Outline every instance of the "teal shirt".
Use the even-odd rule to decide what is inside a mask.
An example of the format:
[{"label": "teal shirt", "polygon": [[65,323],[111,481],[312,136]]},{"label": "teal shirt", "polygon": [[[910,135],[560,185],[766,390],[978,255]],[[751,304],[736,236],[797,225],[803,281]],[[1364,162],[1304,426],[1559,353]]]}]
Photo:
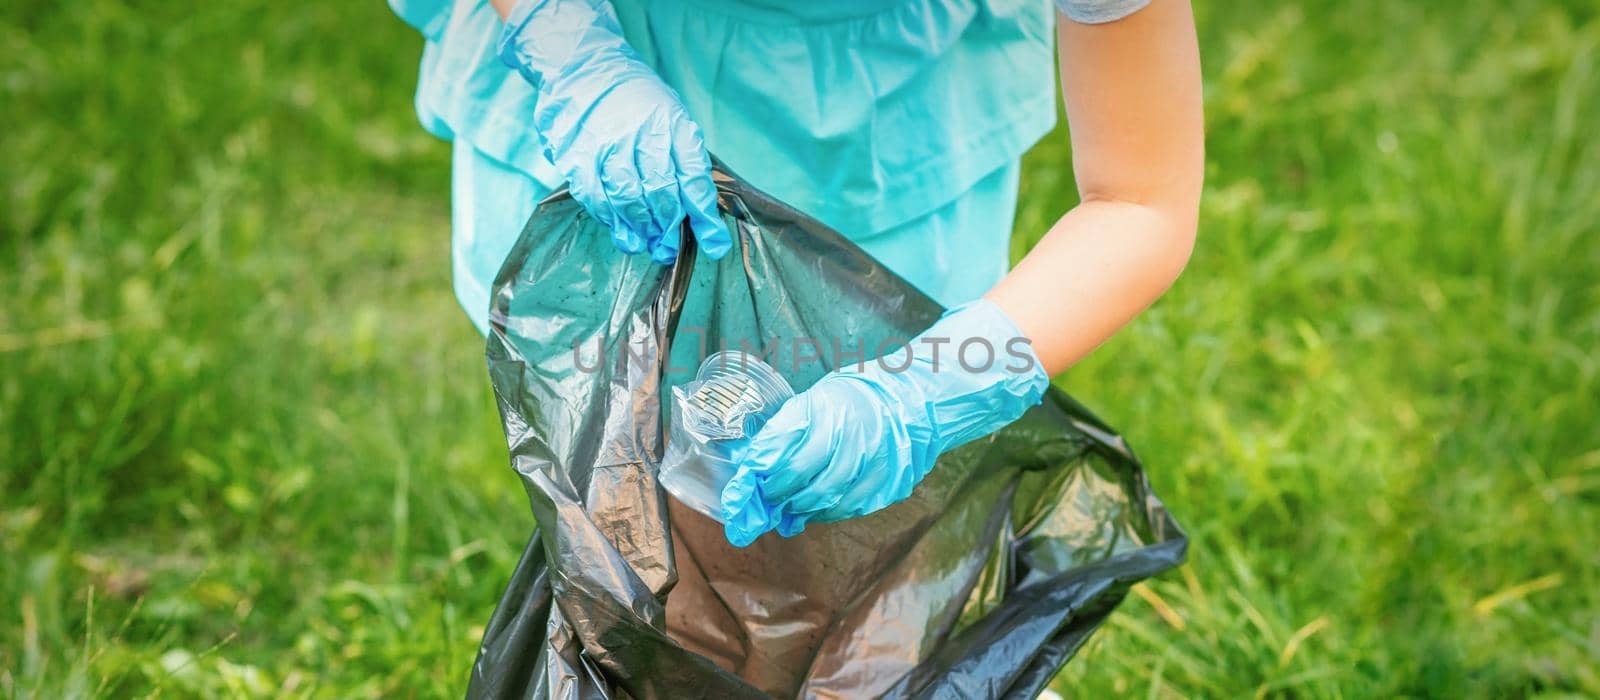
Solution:
[{"label": "teal shirt", "polygon": [[990,173],[1016,159],[1053,126],[1055,117],[1053,10],[1043,0],[993,0],[965,2],[878,0],[613,0],[630,43],[680,92],[691,114],[705,130],[709,149],[753,184],[854,238],[893,228],[952,201]]},{"label": "teal shirt", "polygon": [[[1010,182],[983,202],[1014,202],[1015,177],[990,177],[1009,167],[1055,123],[1054,9],[1044,0],[611,0],[630,43],[681,96],[691,116],[703,127],[710,151],[746,180],[869,247],[889,247],[884,235],[918,236],[924,219],[945,212],[980,185]],[[426,40],[415,101],[423,125],[441,138],[465,141],[482,154],[552,189],[562,183],[529,125],[535,96],[530,86],[499,60],[496,50],[502,22],[486,0],[389,0],[397,14],[421,32]],[[982,246],[986,257],[1003,261],[1013,212],[994,212],[992,231],[964,231],[943,242],[959,258],[959,248]],[[1110,21],[1140,8],[1147,0],[1056,0],[1067,16],[1079,21]],[[884,261],[912,281],[963,273],[946,262],[941,270],[917,259],[914,241],[896,241],[906,259]],[[985,264],[985,278],[963,286],[981,289],[998,275]]]}]

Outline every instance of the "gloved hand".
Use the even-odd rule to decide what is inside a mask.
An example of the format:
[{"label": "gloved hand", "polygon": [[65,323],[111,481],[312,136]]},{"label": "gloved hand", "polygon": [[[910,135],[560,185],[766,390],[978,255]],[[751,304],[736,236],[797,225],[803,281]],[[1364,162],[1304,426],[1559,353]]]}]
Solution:
[{"label": "gloved hand", "polygon": [[[993,303],[981,299],[948,311],[941,319],[907,346],[911,351],[893,352],[858,369],[853,365],[829,374],[785,403],[750,441],[734,474],[721,493],[726,537],[734,546],[745,546],[773,528],[785,537],[800,533],[808,522],[830,522],[869,514],[908,497],[943,452],[1001,429],[1039,402],[1050,380],[1015,324]],[[969,339],[973,345],[964,356],[959,352]]]},{"label": "gloved hand", "polygon": [[567,177],[570,193],[590,214],[611,229],[616,247],[629,254],[648,251],[654,261],[668,264],[676,258],[680,244],[679,226],[686,216],[702,251],[718,259],[731,248],[731,238],[718,213],[716,194],[702,134],[677,96],[626,42],[614,11],[606,0],[521,0],[510,13],[499,46],[500,59],[520,72],[537,90],[533,124],[544,144],[546,157]]}]

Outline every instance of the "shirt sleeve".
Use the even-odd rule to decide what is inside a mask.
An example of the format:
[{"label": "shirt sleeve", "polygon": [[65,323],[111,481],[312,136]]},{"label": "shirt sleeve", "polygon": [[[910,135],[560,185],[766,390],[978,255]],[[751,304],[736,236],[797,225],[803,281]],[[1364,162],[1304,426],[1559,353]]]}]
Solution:
[{"label": "shirt sleeve", "polygon": [[450,0],[389,0],[389,5],[396,15],[419,31],[426,40],[436,42],[440,40],[449,21],[451,10]]},{"label": "shirt sleeve", "polygon": [[1071,20],[1086,24],[1101,24],[1121,19],[1145,7],[1151,0],[1054,0],[1057,8]]}]

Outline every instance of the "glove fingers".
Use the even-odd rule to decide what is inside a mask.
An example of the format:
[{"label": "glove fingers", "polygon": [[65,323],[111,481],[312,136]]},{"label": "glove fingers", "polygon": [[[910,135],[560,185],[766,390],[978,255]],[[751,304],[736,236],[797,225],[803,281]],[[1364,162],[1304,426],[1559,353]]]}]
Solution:
[{"label": "glove fingers", "polygon": [[885,403],[871,401],[877,392],[854,392],[848,395],[858,398],[852,430],[842,432],[838,455],[852,457],[851,463],[837,463],[829,469],[829,492],[839,494],[840,498],[827,502],[820,501],[815,504],[816,520],[828,522],[864,515],[906,498],[923,476],[914,466],[912,441],[905,425],[895,418],[893,408]]},{"label": "glove fingers", "polygon": [[[820,522],[830,522],[858,517],[875,512],[907,498],[924,475],[916,473],[911,464],[910,450],[904,441],[889,438],[881,441],[874,450],[859,449],[861,455],[848,476],[841,476],[835,490],[840,496],[830,502],[818,502],[812,518]],[[883,435],[868,428],[865,435]]]},{"label": "glove fingers", "polygon": [[861,455],[850,454],[849,448],[831,450],[832,454],[820,468],[815,469],[813,479],[795,490],[782,506],[785,512],[825,521],[843,519],[839,517],[831,517],[835,508],[855,491],[854,484],[866,470],[875,466]]},{"label": "glove fingers", "polygon": [[808,516],[783,513],[778,521],[773,528],[780,535],[785,538],[795,536],[804,531],[805,527],[809,520]]},{"label": "glove fingers", "polygon": [[595,179],[584,176],[577,172],[567,174],[569,193],[585,210],[591,217],[611,231],[613,239],[617,247],[626,251],[629,246],[638,246],[638,250],[642,250],[643,241],[628,229],[619,229],[618,215],[605,195],[603,186]]},{"label": "glove fingers", "polygon": [[861,456],[847,449],[841,451],[840,436],[855,433],[828,419],[834,413],[814,401],[815,395],[806,392],[787,403],[749,443],[734,477],[723,491],[725,528],[732,543],[748,543],[770,529],[788,538],[803,531],[806,524],[840,503],[863,468]]},{"label": "glove fingers", "polygon": [[789,474],[796,465],[791,455],[801,444],[808,422],[803,408],[796,405],[805,399],[799,398],[786,403],[752,440],[742,456],[734,475],[724,487],[721,496],[726,537],[734,546],[745,546],[778,524],[782,516],[781,507],[786,494],[774,493],[773,488],[791,488],[782,477],[774,484],[771,477]]},{"label": "glove fingers", "polygon": [[669,264],[675,260],[679,251],[681,235],[679,225],[684,216],[666,121],[653,117],[645,127],[650,132],[635,154],[635,165],[641,176],[644,203],[649,210],[652,233],[650,253],[656,263]]},{"label": "glove fingers", "polygon": [[[922,475],[912,466],[912,445],[904,426],[892,417],[892,411],[858,380],[821,382],[784,407],[796,409],[773,435],[758,434],[750,449],[764,470],[762,493],[778,521],[774,525],[781,534],[799,532],[807,522],[830,522],[872,513],[907,497]],[[781,450],[768,446],[769,439],[781,444]]]},{"label": "glove fingers", "polygon": [[684,118],[673,126],[673,151],[683,211],[687,214],[691,228],[702,251],[713,259],[720,259],[732,248],[732,238],[719,212],[710,158],[706,152],[700,128],[692,122]]},{"label": "glove fingers", "polygon": [[745,495],[734,497],[734,492],[725,489],[723,495],[723,514],[725,538],[736,547],[745,547],[773,528],[775,514],[770,512],[764,505],[758,486],[751,485]]},{"label": "glove fingers", "polygon": [[809,515],[823,512],[839,503],[861,470],[861,456],[858,449],[844,443],[860,442],[860,437],[850,428],[824,420],[809,425],[803,434],[793,437],[795,441],[788,449],[786,458],[770,472],[764,485],[769,502],[780,505],[784,514]]},{"label": "glove fingers", "polygon": [[619,249],[628,254],[634,254],[648,250],[653,243],[652,234],[659,235],[654,229],[652,218],[644,200],[640,176],[634,164],[632,144],[628,144],[610,152],[599,162],[599,178],[604,194],[615,216],[612,226],[613,239]]},{"label": "glove fingers", "polygon": [[769,504],[777,505],[786,502],[813,481],[830,463],[838,433],[830,422],[816,420],[820,417],[811,395],[803,394],[786,403],[753,438],[740,464],[746,466],[761,480],[763,492]]},{"label": "glove fingers", "polygon": [[768,507],[762,491],[760,479],[749,467],[740,466],[721,492],[721,501],[726,539],[732,544],[739,547],[747,546],[774,526],[776,515]]}]

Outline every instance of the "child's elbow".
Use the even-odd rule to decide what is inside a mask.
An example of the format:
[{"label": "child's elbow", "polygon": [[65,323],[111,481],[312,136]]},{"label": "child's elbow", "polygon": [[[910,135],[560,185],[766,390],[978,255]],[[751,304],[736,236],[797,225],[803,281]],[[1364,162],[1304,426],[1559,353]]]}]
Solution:
[{"label": "child's elbow", "polygon": [[1200,203],[1203,180],[1203,164],[1196,163],[1194,168],[1182,168],[1179,174],[1153,190],[1146,200],[1147,205],[1156,211],[1162,224],[1158,227],[1160,244],[1165,252],[1162,261],[1172,280],[1176,279],[1186,267],[1193,254],[1198,236]]},{"label": "child's elbow", "polygon": [[1197,191],[1192,199],[1174,204],[1168,218],[1170,223],[1166,234],[1167,244],[1172,252],[1174,269],[1173,274],[1174,279],[1186,267],[1193,253],[1198,235],[1199,211],[1199,195]]},{"label": "child's elbow", "polygon": [[1195,248],[1198,232],[1200,187],[1197,179],[1193,184],[1168,182],[1167,186],[1086,188],[1081,193],[1084,202],[1114,203],[1125,213],[1140,238],[1147,271],[1165,285],[1175,280],[1187,266]]},{"label": "child's elbow", "polygon": [[1169,285],[1177,279],[1187,266],[1192,256],[1197,239],[1198,221],[1197,205],[1192,207],[1179,207],[1163,213],[1162,218],[1164,225],[1160,227],[1159,239],[1160,259],[1155,264],[1164,271],[1165,283]]}]

